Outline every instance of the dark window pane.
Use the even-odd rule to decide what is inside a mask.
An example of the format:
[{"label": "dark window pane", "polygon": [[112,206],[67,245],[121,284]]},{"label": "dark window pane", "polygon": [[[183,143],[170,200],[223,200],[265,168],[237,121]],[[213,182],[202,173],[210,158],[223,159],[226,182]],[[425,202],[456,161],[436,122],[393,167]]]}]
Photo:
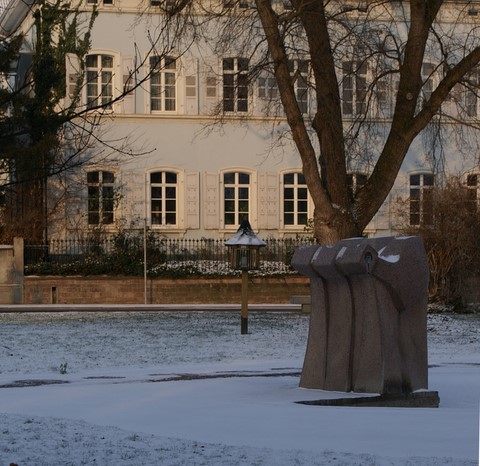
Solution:
[{"label": "dark window pane", "polygon": [[176,187],[172,187],[168,186],[165,189],[166,195],[166,199],[175,199],[176,197]]},{"label": "dark window pane", "polygon": [[165,207],[167,212],[175,212],[176,210],[176,201],[174,200],[168,200],[166,201],[166,205]]},{"label": "dark window pane", "polygon": [[284,201],[284,211],[287,212],[294,212],[294,202],[292,201]]},{"label": "dark window pane", "polygon": [[224,208],[225,212],[234,212],[235,210],[235,201],[233,200],[229,200],[224,202]]},{"label": "dark window pane", "polygon": [[224,193],[225,193],[224,195],[225,199],[234,199],[235,197],[235,190],[232,186],[232,188],[225,188]]},{"label": "dark window pane", "polygon": [[91,225],[97,225],[100,223],[99,220],[99,213],[97,212],[89,212],[88,215],[88,223]]},{"label": "dark window pane", "polygon": [[294,173],[286,173],[288,174],[284,174],[284,184],[294,184]]},{"label": "dark window pane", "polygon": [[108,211],[104,211],[102,216],[102,220],[103,224],[113,224],[114,222],[114,217],[113,212]]},{"label": "dark window pane", "polygon": [[153,225],[160,225],[162,224],[161,220],[162,218],[160,213],[152,213],[152,216],[151,221]]},{"label": "dark window pane", "polygon": [[111,172],[103,172],[102,176],[103,178],[103,182],[106,183],[114,183],[114,174]]},{"label": "dark window pane", "polygon": [[225,213],[225,225],[234,225],[235,223],[235,214],[233,213]]},{"label": "dark window pane", "polygon": [[235,182],[235,173],[231,172],[224,174],[224,183],[227,184],[234,184]]},{"label": "dark window pane", "polygon": [[234,70],[234,59],[232,58],[226,58],[224,59],[223,60],[223,69],[229,71]]},{"label": "dark window pane", "polygon": [[238,103],[238,111],[241,112],[247,112],[248,110],[248,100],[239,100]]},{"label": "dark window pane", "polygon": [[248,201],[239,201],[238,206],[239,204],[239,212],[248,212]]},{"label": "dark window pane", "polygon": [[478,175],[476,174],[472,174],[474,175],[468,175],[467,180],[467,186],[477,186],[478,182]]},{"label": "dark window pane", "polygon": [[300,213],[299,212],[297,221],[298,225],[306,225],[308,220],[307,215],[306,213]]},{"label": "dark window pane", "polygon": [[427,174],[423,175],[423,182],[424,186],[433,186],[434,184],[434,178],[433,174]]},{"label": "dark window pane", "polygon": [[162,201],[160,200],[153,200],[151,204],[152,206],[152,211],[155,212],[161,212],[162,210]]},{"label": "dark window pane", "polygon": [[95,172],[88,172],[87,175],[87,183],[98,183],[99,181],[99,172],[97,171]]},{"label": "dark window pane", "polygon": [[177,174],[172,172],[166,172],[166,183],[170,183],[175,184],[177,183]]},{"label": "dark window pane", "polygon": [[248,200],[249,196],[249,188],[239,188],[238,192],[239,194],[239,199],[246,200],[244,199]]},{"label": "dark window pane", "polygon": [[176,214],[174,213],[167,213],[166,216],[166,224],[171,225],[175,225],[176,223]]},{"label": "dark window pane", "polygon": [[152,199],[162,199],[162,188],[160,187],[152,187],[151,190],[151,195]]},{"label": "dark window pane", "polygon": [[285,213],[284,216],[284,224],[287,225],[293,225],[294,223],[294,214],[292,213]]},{"label": "dark window pane", "polygon": [[98,63],[98,55],[88,55],[86,58],[86,66],[91,68],[96,67],[97,67]]},{"label": "dark window pane", "polygon": [[307,199],[307,195],[308,191],[306,188],[298,188],[298,199]]},{"label": "dark window pane", "polygon": [[150,179],[151,183],[162,183],[162,172],[155,172],[150,174]]},{"label": "dark window pane", "polygon": [[249,63],[249,59],[247,58],[238,58],[238,70],[241,71],[247,71],[248,69]]},{"label": "dark window pane", "polygon": [[298,173],[298,184],[306,184],[306,182],[305,177],[303,173]]},{"label": "dark window pane", "polygon": [[285,188],[284,191],[284,198],[287,199],[294,199],[294,188]]},{"label": "dark window pane", "polygon": [[239,184],[249,184],[250,182],[250,175],[246,173],[239,173]]},{"label": "dark window pane", "polygon": [[410,185],[415,186],[419,186],[420,184],[420,175],[416,174],[417,175],[410,175]]}]

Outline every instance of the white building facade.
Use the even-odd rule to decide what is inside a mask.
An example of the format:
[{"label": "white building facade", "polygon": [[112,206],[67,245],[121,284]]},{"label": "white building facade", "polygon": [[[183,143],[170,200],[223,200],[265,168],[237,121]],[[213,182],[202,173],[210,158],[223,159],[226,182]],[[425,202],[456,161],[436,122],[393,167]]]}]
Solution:
[{"label": "white building facade", "polygon": [[[313,216],[313,207],[302,172],[301,161],[291,140],[286,136],[287,122],[280,116],[267,116],[264,109],[279,96],[271,76],[260,74],[254,79],[247,77],[249,59],[232,45],[219,55],[205,42],[196,43],[185,49],[175,46],[158,53],[152,42],[161,15],[154,1],[141,7],[132,0],[88,0],[84,7],[87,13],[95,2],[99,14],[93,26],[91,48],[85,62],[85,81],[82,98],[83,106],[95,105],[100,99],[113,100],[127,88],[134,89],[122,99],[103,111],[100,139],[108,141],[109,151],[104,146],[90,149],[94,156],[75,173],[63,174],[75,184],[49,228],[52,236],[67,237],[86,234],[95,228],[114,233],[120,228],[141,229],[146,225],[149,229],[174,238],[228,238],[246,217],[260,237],[285,237],[305,234],[305,226]],[[392,234],[398,226],[398,209],[403,208],[412,226],[428,219],[427,194],[435,182],[435,168],[425,151],[424,141],[419,136],[412,146],[390,196],[364,232],[370,236]],[[352,78],[342,80],[343,113],[346,120],[366,111],[355,99],[366,84],[368,69],[360,66]],[[19,25],[26,34],[26,50],[33,47],[31,14],[22,0],[13,0],[0,19],[3,34]],[[444,149],[450,173],[463,174],[467,185],[476,190],[480,179],[477,175],[475,156],[469,161],[457,155],[453,138]],[[297,73],[296,94],[300,108],[306,115],[314,111],[307,87],[302,78],[308,71],[308,63],[300,58],[292,61],[292,73]],[[387,122],[392,110],[389,95],[391,83],[386,83],[384,96],[379,94],[375,117],[379,126]],[[352,165],[349,180],[353,190],[364,182],[369,173],[369,164]],[[67,85],[73,83],[78,73],[78,59],[67,57]],[[479,116],[478,98],[468,102],[472,118]],[[433,66],[425,62],[425,75],[434,87]],[[466,12],[466,20],[478,23],[477,16]],[[399,208],[397,199],[408,200]],[[344,63],[346,73],[352,62]]]}]

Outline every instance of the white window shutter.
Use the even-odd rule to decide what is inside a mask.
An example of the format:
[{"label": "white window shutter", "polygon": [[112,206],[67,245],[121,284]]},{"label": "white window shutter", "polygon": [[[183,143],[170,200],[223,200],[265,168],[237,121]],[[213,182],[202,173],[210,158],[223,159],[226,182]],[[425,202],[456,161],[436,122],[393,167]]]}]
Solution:
[{"label": "white window shutter", "polygon": [[185,174],[185,228],[190,229],[197,229],[200,227],[199,220],[199,172],[191,172]]},{"label": "white window shutter", "polygon": [[183,82],[184,86],[185,109],[185,113],[189,115],[197,115],[199,112],[199,106],[198,104],[199,100],[198,85],[199,87],[198,78],[198,61],[193,58],[186,58],[183,60],[184,70],[184,78]]},{"label": "white window shutter", "polygon": [[121,93],[130,90],[132,91],[126,94],[122,102],[122,105],[120,111],[127,114],[131,114],[135,113],[135,92],[136,91],[132,90],[135,84],[135,74],[134,61],[132,57],[127,56],[122,58],[122,84]]},{"label": "white window shutter", "polygon": [[204,229],[218,229],[219,227],[220,214],[219,207],[219,176],[215,173],[205,173],[204,177],[205,181],[204,204]]},{"label": "white window shutter", "polygon": [[209,115],[216,112],[220,102],[220,83],[222,78],[219,69],[219,61],[215,58],[206,60],[203,65],[202,80],[202,114]]},{"label": "white window shutter", "polygon": [[77,55],[72,53],[68,53],[65,58],[66,62],[66,84],[65,105],[66,109],[71,106],[75,97],[75,93],[81,91],[78,87],[78,80],[82,74],[81,65],[80,61]]},{"label": "white window shutter", "polygon": [[279,225],[279,191],[278,187],[279,183],[279,178],[276,174],[270,173],[259,173],[258,177],[259,179],[258,211],[259,213],[258,217],[259,221],[258,225],[260,229],[278,229]]}]

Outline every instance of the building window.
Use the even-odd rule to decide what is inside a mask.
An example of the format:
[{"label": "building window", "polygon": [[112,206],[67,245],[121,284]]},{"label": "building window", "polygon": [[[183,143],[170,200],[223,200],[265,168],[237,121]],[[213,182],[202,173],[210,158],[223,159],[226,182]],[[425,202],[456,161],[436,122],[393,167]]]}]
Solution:
[{"label": "building window", "polygon": [[248,72],[249,60],[246,58],[225,58],[223,61],[223,110],[226,112],[248,112]]},{"label": "building window", "polygon": [[344,61],[342,64],[343,77],[342,82],[342,108],[343,114],[348,116],[359,115],[365,115],[367,108],[367,62]]},{"label": "building window", "polygon": [[113,56],[100,54],[94,54],[86,56],[87,103],[87,107],[90,108],[101,106],[110,109],[113,98],[113,74],[114,60]]},{"label": "building window", "polygon": [[242,172],[228,172],[223,174],[224,194],[224,226],[236,225],[238,226],[244,220],[249,220],[250,204],[250,174]]},{"label": "building window", "polygon": [[290,73],[293,79],[295,93],[300,112],[304,114],[308,113],[308,62],[305,60],[289,60],[288,65]]},{"label": "building window", "polygon": [[151,56],[150,61],[151,76],[150,79],[150,99],[151,111],[176,111],[176,92],[177,70],[177,60],[172,57],[165,57]]},{"label": "building window", "polygon": [[308,191],[305,178],[302,173],[285,173],[283,176],[283,222],[285,226],[306,226],[308,219]]},{"label": "building window", "polygon": [[277,99],[279,94],[277,85],[275,77],[270,75],[267,75],[258,77],[258,98],[265,99],[269,101]]},{"label": "building window", "polygon": [[476,173],[467,175],[466,183],[467,193],[467,207],[470,212],[476,213],[478,209],[478,202],[480,198],[480,175]]},{"label": "building window", "polygon": [[356,193],[358,189],[365,185],[368,179],[367,175],[363,173],[347,173],[347,185],[351,201],[353,202]]},{"label": "building window", "polygon": [[428,102],[431,96],[434,89],[434,74],[435,68],[432,63],[423,63],[422,68],[423,87],[422,88],[422,102],[424,103]]},{"label": "building window", "polygon": [[152,226],[168,225],[173,226],[177,225],[178,188],[178,176],[176,172],[162,171],[150,173],[151,205],[151,222]]},{"label": "building window", "polygon": [[236,0],[238,1],[231,0],[227,0],[229,1],[224,1],[223,4],[225,9],[231,9],[236,7],[240,9],[248,9],[251,5],[251,0]]},{"label": "building window", "polygon": [[88,225],[110,225],[114,223],[114,206],[115,195],[114,186],[115,178],[114,173],[106,171],[93,171],[87,173],[88,199]]},{"label": "building window", "polygon": [[477,117],[479,114],[478,103],[479,101],[478,96],[480,84],[480,66],[477,66],[468,74],[467,79],[466,87],[464,95],[465,97],[465,110],[468,117]]},{"label": "building window", "polygon": [[425,225],[431,225],[433,222],[433,200],[432,198],[434,182],[434,174],[429,173],[428,173],[410,175],[410,225],[414,226]]}]

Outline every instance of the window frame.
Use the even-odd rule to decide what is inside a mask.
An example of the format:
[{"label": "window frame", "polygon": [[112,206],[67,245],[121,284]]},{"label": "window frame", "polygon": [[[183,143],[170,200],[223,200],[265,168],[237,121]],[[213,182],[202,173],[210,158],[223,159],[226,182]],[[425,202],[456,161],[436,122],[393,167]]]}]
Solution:
[{"label": "window frame", "polygon": [[[98,105],[106,105],[103,107],[96,110],[98,111],[113,111],[116,92],[116,68],[118,64],[118,55],[110,51],[104,50],[91,50],[85,58],[85,75],[84,98],[85,105],[87,109],[93,109]],[[108,101],[103,102],[103,90],[106,85],[111,90],[111,94],[107,94],[110,100],[110,105],[107,105]],[[89,58],[94,56],[97,56],[97,66],[93,67],[88,65]],[[111,67],[104,66],[103,62],[103,58],[108,58],[113,62]],[[95,84],[89,78],[89,73],[97,73],[97,78]],[[94,84],[96,87],[96,95],[94,98],[88,88]],[[105,81],[103,79],[105,73],[110,73],[110,79]],[[94,104],[101,99],[102,99],[101,103]],[[101,92],[98,93],[100,88]]]},{"label": "window frame", "polygon": [[[287,230],[304,231],[309,219],[313,218],[313,203],[306,183],[299,183],[299,175],[304,176],[300,169],[288,169],[280,171],[280,230]],[[286,202],[294,202],[294,208],[292,212],[287,212],[294,216],[294,223],[286,223],[286,209],[285,211]],[[299,223],[299,202],[306,202],[306,219],[305,223]],[[286,189],[293,189],[293,200],[286,199],[285,194]],[[294,174],[294,183],[292,184],[285,182],[285,176]],[[299,189],[306,189],[306,199],[299,199]]]},{"label": "window frame", "polygon": [[[233,167],[220,171],[220,229],[227,230],[237,230],[243,218],[241,217],[242,213],[240,207],[240,202],[246,200],[239,195],[240,189],[248,189],[247,208],[247,218],[252,226],[256,223],[256,211],[255,207],[256,193],[253,191],[256,186],[256,172],[244,167]],[[234,174],[234,183],[227,183],[225,179],[225,175]],[[240,182],[240,175],[246,175],[250,178],[248,184]],[[233,189],[235,196],[232,198],[226,198],[227,194],[226,189]],[[234,215],[234,219],[233,223],[226,223],[226,214]],[[233,202],[234,206],[234,210],[226,210],[226,201]]]},{"label": "window frame", "polygon": [[[369,68],[368,61],[364,60],[359,60],[352,57],[342,61],[341,66],[342,79],[340,89],[342,114],[343,118],[350,119],[368,115],[368,86]],[[351,98],[347,100],[346,96],[349,91],[351,94]],[[361,67],[365,67],[365,71],[360,73]],[[364,82],[363,87],[359,85],[361,82],[362,78]],[[351,111],[349,111],[347,106],[351,106]],[[351,83],[349,87],[346,87],[349,82]],[[363,100],[359,97],[363,94]]]},{"label": "window frame", "polygon": [[[116,170],[114,170],[109,167],[103,167],[99,168],[91,169],[86,170],[87,202],[87,224],[89,228],[102,227],[110,228],[114,227],[116,223],[117,199],[117,195],[118,183]],[[97,181],[89,181],[89,176],[97,173]],[[112,176],[113,181],[105,181],[104,179],[107,174]],[[91,215],[98,215],[97,221],[91,222]],[[112,216],[110,221],[105,221],[107,213]],[[93,189],[97,190],[94,199],[91,193]],[[111,196],[106,196],[107,187],[111,192]],[[92,203],[97,207],[92,209]],[[111,207],[106,204],[111,202]]]},{"label": "window frame", "polygon": [[[409,204],[409,225],[415,227],[433,224],[433,210],[432,193],[435,186],[435,176],[432,171],[422,170],[423,171],[408,172],[408,189],[409,194],[408,198]],[[419,181],[418,184],[412,184],[412,178],[418,176]],[[418,196],[415,198],[412,197],[412,190],[418,191]],[[425,178],[427,177],[431,178],[431,183],[425,183]],[[427,211],[428,205],[430,202],[430,207]],[[419,207],[414,208],[415,204]],[[413,217],[417,220],[412,221]]]},{"label": "window frame", "polygon": [[[221,102],[223,114],[248,114],[251,109],[250,95],[251,89],[248,72],[251,61],[247,58],[238,56],[224,56],[221,62],[221,73],[222,97]],[[226,68],[226,60],[233,60],[232,68]],[[241,61],[246,61],[246,68],[242,65]],[[227,102],[232,102],[232,105],[227,106]],[[246,81],[243,83],[239,83],[239,80]]]},{"label": "window frame", "polygon": [[[184,185],[185,175],[184,171],[170,166],[160,166],[149,169],[145,173],[145,210],[149,227],[153,230],[160,230],[173,233],[184,232]],[[167,187],[175,186],[176,193],[175,204],[176,202],[175,220],[175,224],[165,223],[153,223],[153,208],[152,204],[155,199],[152,195],[152,187],[151,176],[156,173],[171,173],[176,175],[176,184],[168,182],[162,183],[154,183],[156,188],[161,187],[165,192]],[[166,200],[172,200],[165,197],[162,201],[163,203],[162,208],[166,206]],[[164,216],[167,211],[165,209],[162,211]]]},{"label": "window frame", "polygon": [[[147,107],[150,114],[178,114],[180,105],[179,97],[180,59],[174,54],[162,56],[149,55],[147,59],[147,69],[146,73],[149,74],[148,83],[148,92],[146,92]],[[153,109],[154,95],[152,89],[152,85],[154,76],[159,76],[159,83],[154,85],[159,89],[157,100],[160,104],[160,109]],[[160,67],[156,72],[152,68],[152,61],[156,56],[160,61]],[[166,83],[167,75],[173,75],[174,83]],[[174,109],[166,109],[167,102],[173,102]],[[167,86],[170,91],[173,89],[173,98],[167,95]],[[175,64],[175,68],[168,68],[171,62]],[[169,59],[169,63],[165,62]]]}]

